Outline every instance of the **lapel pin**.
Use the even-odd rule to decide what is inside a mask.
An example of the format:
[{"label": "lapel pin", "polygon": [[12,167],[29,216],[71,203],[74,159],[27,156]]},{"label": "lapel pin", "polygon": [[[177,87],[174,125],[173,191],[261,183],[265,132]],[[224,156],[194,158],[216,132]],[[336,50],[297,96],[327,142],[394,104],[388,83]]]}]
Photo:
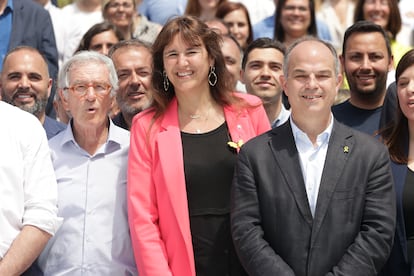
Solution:
[{"label": "lapel pin", "polygon": [[348,146],[344,146],[343,149],[344,154],[345,153],[349,153],[349,147]]}]

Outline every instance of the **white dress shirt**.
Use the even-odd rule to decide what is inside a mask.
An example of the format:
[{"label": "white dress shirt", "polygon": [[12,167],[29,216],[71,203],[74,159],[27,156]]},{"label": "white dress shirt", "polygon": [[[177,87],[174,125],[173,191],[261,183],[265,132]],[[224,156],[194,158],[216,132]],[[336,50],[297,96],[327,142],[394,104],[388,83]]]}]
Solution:
[{"label": "white dress shirt", "polygon": [[70,122],[67,128],[49,141],[58,184],[58,197],[59,215],[64,218],[63,224],[57,233],[48,243],[38,260],[38,265],[46,275],[109,275],[137,275],[137,271],[132,248],[127,217],[126,185],[127,179],[127,162],[129,146],[129,132],[114,125],[110,119],[108,139],[97,151],[93,156],[80,147],[74,138]]},{"label": "white dress shirt", "polygon": [[331,114],[331,121],[329,125],[322,133],[317,136],[316,145],[313,145],[306,133],[305,133],[296,126],[292,119],[290,119],[293,134],[300,159],[300,163],[305,184],[305,187],[312,216],[314,216],[316,207],[319,189],[327,152],[329,140],[332,131],[333,123],[333,117]]},{"label": "white dress shirt", "polygon": [[31,114],[4,102],[0,101],[0,150],[1,154],[0,165],[0,260],[4,257],[10,246],[25,224],[35,226],[53,235],[57,230],[61,221],[57,216],[57,191],[56,180],[52,165],[45,131],[37,118]]}]

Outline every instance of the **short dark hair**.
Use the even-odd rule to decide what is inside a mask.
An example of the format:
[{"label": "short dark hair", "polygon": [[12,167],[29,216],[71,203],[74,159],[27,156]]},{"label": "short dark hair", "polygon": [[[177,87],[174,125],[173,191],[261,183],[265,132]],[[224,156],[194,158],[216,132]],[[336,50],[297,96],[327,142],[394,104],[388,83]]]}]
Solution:
[{"label": "short dark hair", "polygon": [[263,37],[255,40],[248,45],[244,52],[244,53],[242,61],[242,68],[244,69],[246,65],[248,57],[251,51],[255,49],[263,49],[272,48],[280,51],[284,56],[286,52],[286,47],[280,42],[267,37]]},{"label": "short dark hair", "polygon": [[342,55],[345,56],[347,44],[349,37],[356,33],[374,33],[376,32],[381,34],[385,41],[388,54],[391,59],[392,54],[391,50],[390,41],[388,36],[384,29],[380,26],[372,22],[368,21],[358,21],[352,25],[345,31],[344,38],[343,42]]},{"label": "short dark hair", "polygon": [[118,50],[122,48],[132,48],[136,47],[137,48],[141,47],[147,49],[151,54],[152,52],[152,45],[144,41],[142,41],[138,39],[130,39],[128,40],[124,40],[117,43],[112,46],[109,51],[108,54],[109,57],[112,58],[113,54]]}]

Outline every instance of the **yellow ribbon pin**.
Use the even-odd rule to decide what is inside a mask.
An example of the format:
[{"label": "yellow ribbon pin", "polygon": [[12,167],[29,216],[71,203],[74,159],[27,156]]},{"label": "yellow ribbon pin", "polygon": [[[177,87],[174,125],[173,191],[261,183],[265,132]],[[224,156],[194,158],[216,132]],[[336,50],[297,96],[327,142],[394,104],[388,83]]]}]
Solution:
[{"label": "yellow ribbon pin", "polygon": [[349,153],[349,147],[348,146],[344,146],[343,149],[344,154],[345,153]]}]

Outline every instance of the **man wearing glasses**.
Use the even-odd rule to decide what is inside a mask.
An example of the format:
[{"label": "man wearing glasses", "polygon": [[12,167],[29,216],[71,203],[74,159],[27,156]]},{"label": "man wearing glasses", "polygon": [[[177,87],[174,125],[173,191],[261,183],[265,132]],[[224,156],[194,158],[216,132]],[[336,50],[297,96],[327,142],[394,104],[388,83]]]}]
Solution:
[{"label": "man wearing glasses", "polygon": [[65,218],[60,230],[48,243],[38,260],[38,264],[45,275],[137,275],[127,221],[126,198],[126,173],[129,144],[129,132],[114,125],[108,116],[113,97],[118,87],[118,80],[112,61],[107,57],[95,52],[81,52],[70,59],[64,64],[59,77],[59,92],[65,109],[73,116],[67,128],[52,139],[49,144],[52,152],[52,159],[58,183],[58,196],[59,216]]}]

